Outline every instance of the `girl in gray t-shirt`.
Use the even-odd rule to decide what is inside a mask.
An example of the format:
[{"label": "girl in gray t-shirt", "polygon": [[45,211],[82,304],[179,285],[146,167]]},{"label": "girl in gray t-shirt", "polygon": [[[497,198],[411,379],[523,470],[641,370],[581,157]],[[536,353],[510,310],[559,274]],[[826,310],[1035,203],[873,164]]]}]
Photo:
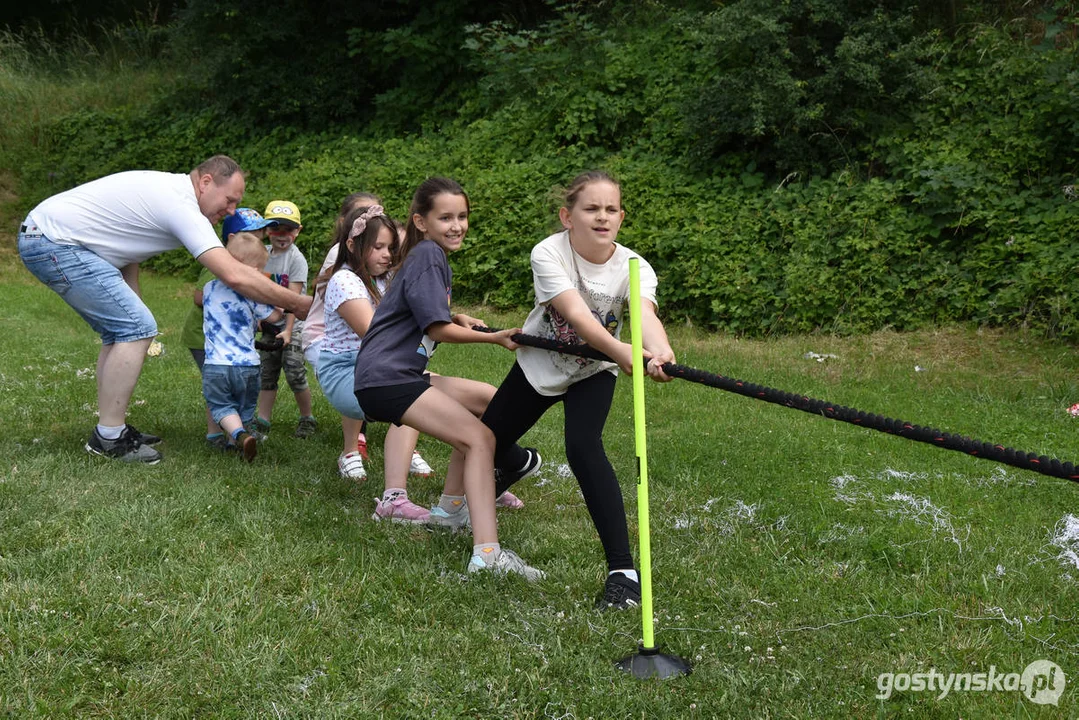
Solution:
[{"label": "girl in gray t-shirt", "polygon": [[446,482],[446,493],[431,514],[431,522],[460,528],[470,521],[473,532],[474,549],[467,567],[469,573],[487,570],[518,573],[531,580],[544,576],[542,572],[527,565],[519,556],[499,545],[495,515],[494,437],[479,419],[489,399],[483,383],[461,378],[426,374],[428,360],[437,343],[493,342],[513,351],[516,347],[510,336],[520,331],[516,328],[489,334],[471,329],[476,319],[450,312],[452,274],[446,255],[460,248],[468,227],[469,205],[467,196],[456,181],[435,177],[422,182],[414,196],[401,253],[401,264],[375,313],[358,354],[355,377],[356,397],[370,419],[406,424],[453,446]]}]

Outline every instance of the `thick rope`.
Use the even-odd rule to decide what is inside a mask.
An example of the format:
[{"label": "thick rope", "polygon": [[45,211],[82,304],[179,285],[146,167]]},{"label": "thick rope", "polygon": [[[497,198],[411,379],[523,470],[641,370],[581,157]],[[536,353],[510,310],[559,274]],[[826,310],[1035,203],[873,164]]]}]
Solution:
[{"label": "thick rope", "polygon": [[[687,380],[741,395],[914,440],[1057,478],[1079,481],[1079,471],[1073,463],[1025,452],[1001,445],[988,443],[839,405],[715,374],[674,363],[665,363],[662,368],[667,375]],[[611,360],[606,355],[587,345],[568,343],[519,333],[512,336],[512,340],[519,344],[599,360]],[[475,330],[490,331],[494,330],[476,326]]]}]

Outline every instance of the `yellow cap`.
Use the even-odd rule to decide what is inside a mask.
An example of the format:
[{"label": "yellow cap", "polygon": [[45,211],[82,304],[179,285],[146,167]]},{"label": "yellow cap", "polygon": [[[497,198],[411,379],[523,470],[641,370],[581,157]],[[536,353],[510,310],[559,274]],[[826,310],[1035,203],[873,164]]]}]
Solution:
[{"label": "yellow cap", "polygon": [[294,203],[284,200],[272,200],[267,206],[263,216],[265,220],[278,224],[293,227],[301,227],[301,218],[299,209]]}]

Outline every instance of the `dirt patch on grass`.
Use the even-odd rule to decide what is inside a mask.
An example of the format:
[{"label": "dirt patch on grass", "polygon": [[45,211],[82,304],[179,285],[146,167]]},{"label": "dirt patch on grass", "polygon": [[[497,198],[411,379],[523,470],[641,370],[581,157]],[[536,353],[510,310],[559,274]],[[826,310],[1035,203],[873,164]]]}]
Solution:
[{"label": "dirt patch on grass", "polygon": [[18,260],[16,244],[18,225],[21,220],[16,189],[16,178],[10,170],[0,170],[0,280],[5,281],[33,279]]},{"label": "dirt patch on grass", "polygon": [[21,218],[16,218],[17,212],[16,206],[18,197],[15,191],[16,180],[13,174],[8,170],[0,170],[0,250],[13,250],[17,229],[17,224]]}]

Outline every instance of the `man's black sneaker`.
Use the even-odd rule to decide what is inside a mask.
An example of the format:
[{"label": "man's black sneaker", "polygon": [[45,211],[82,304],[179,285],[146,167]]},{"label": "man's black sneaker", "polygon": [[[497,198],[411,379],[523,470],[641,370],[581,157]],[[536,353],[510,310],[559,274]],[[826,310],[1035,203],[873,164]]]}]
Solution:
[{"label": "man's black sneaker", "polygon": [[138,438],[139,442],[144,445],[153,446],[162,442],[162,438],[154,435],[142,432],[133,426],[127,423],[126,428],[134,433],[135,437]]},{"label": "man's black sneaker", "polygon": [[495,468],[495,477],[496,481],[495,498],[501,496],[511,485],[536,473],[542,464],[542,459],[538,451],[534,448],[523,448],[528,455],[528,460],[519,470],[511,471],[500,468]]},{"label": "man's black sneaker", "polygon": [[118,438],[114,440],[102,438],[95,427],[93,432],[85,446],[85,450],[89,453],[126,462],[152,464],[158,463],[162,458],[162,454],[147,445],[141,443],[133,428],[126,426]]},{"label": "man's black sneaker", "polygon": [[639,607],[641,603],[640,583],[619,572],[615,572],[607,577],[602,595],[597,600],[595,604],[596,609],[602,610],[613,609],[625,609]]}]

